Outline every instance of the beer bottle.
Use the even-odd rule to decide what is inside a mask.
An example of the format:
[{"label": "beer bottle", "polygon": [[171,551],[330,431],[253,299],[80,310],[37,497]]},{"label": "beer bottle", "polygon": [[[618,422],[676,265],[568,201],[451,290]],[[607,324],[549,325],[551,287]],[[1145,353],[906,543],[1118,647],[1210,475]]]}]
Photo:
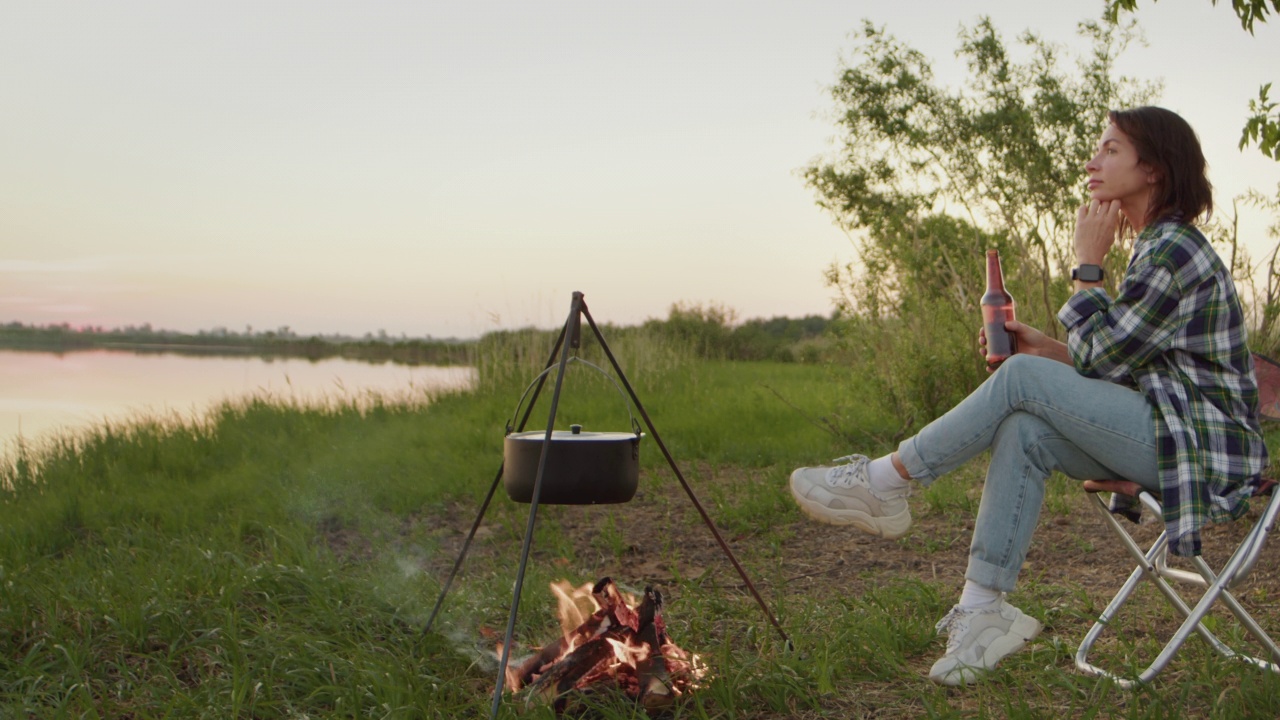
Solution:
[{"label": "beer bottle", "polygon": [[1013,298],[1005,289],[998,250],[992,249],[987,251],[986,259],[987,269],[987,284],[985,293],[981,300],[981,304],[986,341],[986,361],[988,365],[995,366],[1017,352],[1016,337],[1005,329],[1004,323],[1015,319]]}]

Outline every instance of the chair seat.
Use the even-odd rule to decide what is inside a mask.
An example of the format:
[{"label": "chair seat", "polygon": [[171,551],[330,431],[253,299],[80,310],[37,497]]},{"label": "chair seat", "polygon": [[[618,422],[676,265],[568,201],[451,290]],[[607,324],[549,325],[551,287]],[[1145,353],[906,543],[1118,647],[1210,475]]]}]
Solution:
[{"label": "chair seat", "polygon": [[[1143,487],[1135,482],[1124,480],[1085,480],[1082,485],[1083,489],[1088,493],[1107,492],[1112,492],[1136,498],[1143,491]],[[1279,483],[1275,479],[1263,478],[1260,482],[1258,490],[1253,497],[1271,496]]]},{"label": "chair seat", "polygon": [[1135,482],[1123,480],[1086,480],[1083,484],[1084,490],[1089,493],[1106,492],[1112,492],[1136,498],[1143,490],[1142,486]]}]

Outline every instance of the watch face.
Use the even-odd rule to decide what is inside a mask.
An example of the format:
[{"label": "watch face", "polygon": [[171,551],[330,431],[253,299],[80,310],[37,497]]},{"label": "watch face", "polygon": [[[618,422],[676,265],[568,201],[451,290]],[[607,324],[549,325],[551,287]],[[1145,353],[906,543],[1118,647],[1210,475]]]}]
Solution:
[{"label": "watch face", "polygon": [[1086,282],[1100,282],[1103,278],[1103,270],[1099,265],[1083,264],[1076,268],[1073,272],[1073,279],[1077,279]]}]

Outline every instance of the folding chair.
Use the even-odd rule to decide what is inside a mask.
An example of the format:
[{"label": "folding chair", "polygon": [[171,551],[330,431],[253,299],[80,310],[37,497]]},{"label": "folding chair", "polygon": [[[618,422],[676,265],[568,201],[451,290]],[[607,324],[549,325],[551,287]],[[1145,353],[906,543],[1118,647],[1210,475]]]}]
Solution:
[{"label": "folding chair", "polygon": [[[1095,506],[1138,565],[1081,642],[1075,659],[1077,669],[1086,674],[1111,678],[1124,688],[1132,688],[1149,682],[1163,670],[1194,631],[1208,644],[1226,657],[1239,659],[1272,672],[1280,673],[1280,649],[1231,593],[1230,589],[1246,577],[1256,562],[1280,508],[1280,492],[1274,492],[1275,483],[1270,483],[1266,490],[1271,496],[1261,515],[1219,572],[1215,573],[1202,557],[1189,558],[1197,573],[1169,567],[1167,563],[1167,533],[1162,532],[1145,554],[1099,496],[1099,491],[1111,491],[1134,496],[1158,518],[1162,517],[1160,504],[1155,498],[1135,483],[1118,481],[1086,481],[1085,486]],[[1180,613],[1185,620],[1152,663],[1134,679],[1117,675],[1090,663],[1087,656],[1101,634],[1111,626],[1122,605],[1129,599],[1144,578],[1150,580]],[[1237,653],[1217,638],[1202,622],[1217,600],[1222,600],[1242,625],[1270,654],[1271,660]],[[1188,606],[1169,581],[1199,586],[1205,588],[1194,608]]]}]

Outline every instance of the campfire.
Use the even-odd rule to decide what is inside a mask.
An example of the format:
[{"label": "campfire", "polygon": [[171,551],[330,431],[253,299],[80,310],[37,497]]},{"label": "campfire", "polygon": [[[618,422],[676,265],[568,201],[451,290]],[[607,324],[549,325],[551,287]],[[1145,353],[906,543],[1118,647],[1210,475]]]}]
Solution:
[{"label": "campfire", "polygon": [[526,693],[526,701],[542,700],[554,703],[557,709],[564,709],[573,692],[590,692],[615,688],[649,709],[663,708],[692,688],[707,670],[696,655],[692,656],[668,639],[662,613],[662,595],[651,587],[646,587],[643,600],[637,604],[634,598],[619,591],[612,579],[607,577],[594,584],[573,588],[567,580],[550,584],[558,600],[563,637],[543,647],[514,669],[507,668],[506,685],[510,691]]}]

